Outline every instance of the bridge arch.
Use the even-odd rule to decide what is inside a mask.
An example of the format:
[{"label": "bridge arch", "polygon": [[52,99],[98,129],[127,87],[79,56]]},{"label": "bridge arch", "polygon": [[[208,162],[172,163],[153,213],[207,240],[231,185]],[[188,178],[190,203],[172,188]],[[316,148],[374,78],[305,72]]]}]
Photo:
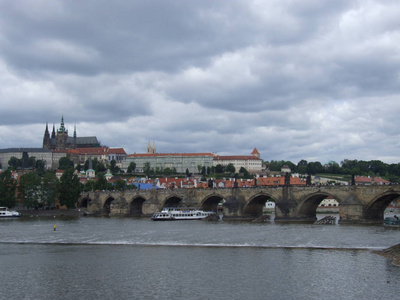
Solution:
[{"label": "bridge arch", "polygon": [[218,208],[218,204],[224,200],[225,200],[223,196],[218,194],[213,194],[209,196],[208,196],[201,201],[201,206],[204,210],[209,211],[213,211],[217,212]]},{"label": "bridge arch", "polygon": [[143,204],[146,200],[144,197],[139,195],[139,196],[134,197],[131,201],[129,205],[129,211],[128,215],[131,216],[142,216],[143,214]]},{"label": "bridge arch", "polygon": [[389,191],[379,195],[372,200],[370,204],[366,206],[364,212],[364,216],[366,220],[377,221],[382,221],[384,218],[384,212],[391,202],[399,198],[400,198],[400,191]]},{"label": "bridge arch", "polygon": [[252,217],[256,218],[262,216],[264,207],[266,202],[272,199],[273,200],[272,196],[266,193],[259,193],[259,194],[252,196],[249,200],[245,205],[243,209],[243,216],[246,217]]},{"label": "bridge arch", "polygon": [[114,197],[110,196],[105,200],[102,211],[102,213],[103,216],[109,216],[111,211],[111,204],[115,199]]},{"label": "bridge arch", "polygon": [[79,199],[77,204],[78,208],[87,208],[91,201],[92,201],[90,197],[87,195],[85,196],[80,199]]},{"label": "bridge arch", "polygon": [[303,221],[316,221],[317,219],[316,215],[317,209],[319,205],[322,201],[328,197],[332,197],[333,198],[337,201],[339,202],[339,208],[342,201],[342,199],[341,199],[336,196],[329,193],[323,192],[318,192],[307,196],[298,203],[297,210],[297,214],[298,218],[303,219],[305,220]]},{"label": "bridge arch", "polygon": [[166,198],[163,202],[161,208],[164,207],[177,207],[182,205],[183,199],[177,195],[174,194]]}]

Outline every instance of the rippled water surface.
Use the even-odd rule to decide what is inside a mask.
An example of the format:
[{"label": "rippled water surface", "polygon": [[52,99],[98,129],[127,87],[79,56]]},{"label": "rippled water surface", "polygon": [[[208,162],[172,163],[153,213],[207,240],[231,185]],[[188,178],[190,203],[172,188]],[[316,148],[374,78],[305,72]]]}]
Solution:
[{"label": "rippled water surface", "polygon": [[[3,262],[0,279],[7,292],[1,292],[0,299],[229,299],[377,299],[391,299],[400,292],[400,268],[394,266],[386,259],[369,251],[376,249],[382,249],[400,243],[400,230],[389,230],[380,226],[281,224],[271,223],[267,224],[192,221],[154,222],[148,219],[85,218],[66,220],[29,218],[23,220],[0,220],[0,254]],[[58,230],[53,231],[54,224]]]}]

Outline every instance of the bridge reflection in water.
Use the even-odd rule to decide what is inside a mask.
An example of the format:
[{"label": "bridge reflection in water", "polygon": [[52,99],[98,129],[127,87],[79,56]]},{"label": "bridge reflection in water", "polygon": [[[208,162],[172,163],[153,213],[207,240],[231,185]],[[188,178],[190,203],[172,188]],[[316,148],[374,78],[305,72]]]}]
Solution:
[{"label": "bridge reflection in water", "polygon": [[331,197],[337,200],[339,204],[339,223],[382,223],[385,208],[394,200],[400,197],[400,185],[378,186],[371,186],[292,186],[238,188],[182,189],[165,189],[114,191],[86,192],[81,194],[78,203],[79,207],[86,207],[89,213],[96,216],[149,216],[167,206],[177,206],[200,207],[206,210],[217,211],[218,203],[223,202],[223,213],[224,219],[254,219],[262,215],[263,208],[267,201],[275,201],[275,222],[288,221],[298,222],[306,221],[315,222],[316,218],[316,211],[319,203],[327,197]]}]

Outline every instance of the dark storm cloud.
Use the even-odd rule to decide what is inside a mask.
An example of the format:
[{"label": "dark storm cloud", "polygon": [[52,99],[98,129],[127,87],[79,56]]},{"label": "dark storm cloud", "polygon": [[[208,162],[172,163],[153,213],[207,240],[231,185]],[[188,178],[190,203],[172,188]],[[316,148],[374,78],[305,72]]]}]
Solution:
[{"label": "dark storm cloud", "polygon": [[233,34],[245,30],[229,24],[231,14],[237,5],[234,1],[230,4],[233,8],[226,7],[222,3],[189,1],[135,1],[131,2],[119,1],[112,4],[107,1],[84,1],[79,3],[66,1],[57,1],[49,6],[46,2],[26,5],[20,4],[9,5],[3,1],[2,25],[6,40],[2,43],[3,55],[17,68],[41,71],[46,70],[79,73],[88,75],[101,72],[125,72],[149,70],[175,70],[196,63],[206,62],[208,57],[230,48],[234,48],[249,39],[244,35],[237,35],[233,39]]},{"label": "dark storm cloud", "polygon": [[400,160],[398,153],[399,142],[400,48],[400,4],[396,1],[359,0],[321,1],[312,0],[296,1],[176,1],[19,1],[0,0],[0,143],[6,147],[40,145],[45,123],[57,124],[63,114],[70,131],[76,123],[79,136],[95,135],[108,146],[124,147],[128,153],[143,152],[149,140],[156,142],[158,152],[217,152],[221,154],[248,154],[256,146],[264,159],[311,160],[374,159]]}]

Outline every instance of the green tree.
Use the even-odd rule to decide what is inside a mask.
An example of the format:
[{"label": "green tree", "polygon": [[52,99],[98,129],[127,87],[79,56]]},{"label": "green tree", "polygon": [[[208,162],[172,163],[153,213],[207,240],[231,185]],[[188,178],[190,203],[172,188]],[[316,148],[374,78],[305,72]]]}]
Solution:
[{"label": "green tree", "polygon": [[244,174],[242,175],[246,178],[250,178],[251,177],[250,174],[246,168],[242,167],[241,167],[239,171],[239,173]]},{"label": "green tree", "polygon": [[104,174],[102,173],[98,173],[97,176],[97,181],[95,183],[95,189],[98,190],[107,190],[108,188],[108,183],[106,179]]},{"label": "green tree", "polygon": [[134,162],[130,162],[130,163],[127,170],[128,173],[132,173],[134,172],[136,167],[136,163]]},{"label": "green tree", "polygon": [[164,175],[169,175],[173,174],[172,169],[168,167],[164,169],[163,172]]},{"label": "green tree", "polygon": [[204,165],[201,170],[201,174],[204,176],[205,176],[207,172],[207,169]]},{"label": "green tree", "polygon": [[146,162],[145,161],[143,170],[146,176],[148,176],[152,173],[151,172],[150,162]]},{"label": "green tree", "polygon": [[36,158],[32,156],[33,157],[29,157],[28,167],[31,168],[35,168],[36,166]]},{"label": "green tree", "polygon": [[306,167],[306,170],[308,174],[315,174],[324,172],[324,168],[320,162],[309,162]]},{"label": "green tree", "polygon": [[72,168],[74,167],[74,163],[73,162],[70,158],[66,157],[61,157],[59,160],[59,165],[58,169],[61,170],[66,170],[70,168]]},{"label": "green tree", "polygon": [[54,172],[46,172],[43,177],[41,187],[41,198],[45,206],[54,207],[55,205],[55,201],[57,197],[57,192],[59,188],[59,181]]},{"label": "green tree", "polygon": [[215,173],[223,173],[225,171],[225,167],[223,165],[219,164],[218,163],[215,167]]},{"label": "green tree", "polygon": [[10,158],[8,162],[8,166],[13,170],[16,170],[17,168],[22,166],[22,161],[21,159],[17,159],[17,158],[13,156],[13,157]]},{"label": "green tree", "polygon": [[231,173],[231,174],[235,173],[236,170],[233,164],[234,163],[230,163],[226,166],[225,171]]},{"label": "green tree", "polygon": [[59,201],[61,205],[65,205],[69,208],[75,208],[78,198],[81,192],[81,185],[79,181],[78,177],[74,172],[74,168],[68,168],[60,178],[59,193]]},{"label": "green tree", "polygon": [[211,167],[207,167],[206,175],[207,174],[211,174],[211,171],[212,173]]},{"label": "green tree", "polygon": [[83,189],[85,192],[92,191],[96,190],[95,189],[96,182],[95,181],[90,179],[90,180],[87,181],[84,186]]},{"label": "green tree", "polygon": [[106,167],[103,162],[99,161],[98,160],[94,168],[94,169],[96,172],[97,173],[101,172],[105,172],[107,171]]},{"label": "green tree", "polygon": [[0,173],[0,206],[5,206],[11,208],[15,206],[16,202],[15,194],[17,183],[12,177],[11,171],[8,169]]},{"label": "green tree", "polygon": [[44,176],[45,172],[46,172],[45,169],[45,162],[42,160],[37,160],[35,164],[36,173],[41,177]]},{"label": "green tree", "polygon": [[126,189],[126,181],[122,179],[117,179],[115,183],[115,189],[120,191]]},{"label": "green tree", "polygon": [[326,172],[333,174],[340,174],[341,169],[338,163],[334,161],[331,161],[324,165]]},{"label": "green tree", "polygon": [[18,188],[18,195],[24,205],[29,208],[38,206],[41,196],[40,192],[41,178],[34,172],[28,172],[20,177]]},{"label": "green tree", "polygon": [[120,169],[116,164],[117,163],[115,159],[113,159],[112,161],[111,159],[110,166],[110,170],[112,174],[115,174],[120,173],[121,170]]},{"label": "green tree", "polygon": [[297,165],[297,172],[301,174],[305,174],[307,171],[307,166],[308,164],[306,160],[303,159],[299,161]]}]

